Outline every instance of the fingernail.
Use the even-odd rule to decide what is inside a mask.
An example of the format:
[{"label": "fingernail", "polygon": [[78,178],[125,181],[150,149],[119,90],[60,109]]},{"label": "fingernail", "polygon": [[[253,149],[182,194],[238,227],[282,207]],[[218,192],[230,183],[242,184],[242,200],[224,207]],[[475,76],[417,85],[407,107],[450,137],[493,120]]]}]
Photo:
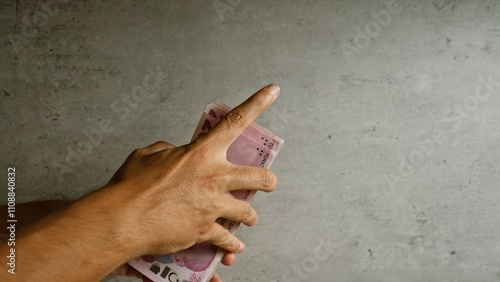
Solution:
[{"label": "fingernail", "polygon": [[280,91],[280,87],[278,85],[274,84],[271,84],[267,86],[267,89],[272,96],[276,96],[279,95]]},{"label": "fingernail", "polygon": [[240,245],[238,249],[238,253],[241,253],[245,248],[245,244],[241,242],[240,241]]}]

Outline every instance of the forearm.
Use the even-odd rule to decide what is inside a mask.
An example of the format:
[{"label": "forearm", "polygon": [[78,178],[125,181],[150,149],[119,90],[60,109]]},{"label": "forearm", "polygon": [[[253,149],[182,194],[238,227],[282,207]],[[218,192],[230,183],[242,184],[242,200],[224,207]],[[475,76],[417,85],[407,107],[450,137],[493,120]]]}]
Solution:
[{"label": "forearm", "polygon": [[[73,200],[48,200],[44,201],[40,201],[16,204],[16,208],[15,219],[17,220],[16,227],[18,230],[26,226],[40,218],[74,202]],[[8,211],[8,207],[8,205],[0,206],[0,220],[2,223],[2,229],[0,233],[7,233],[8,230],[4,226],[8,219]]]},{"label": "forearm", "polygon": [[[16,241],[16,263],[17,267],[15,275],[9,274],[5,271],[0,274],[0,278],[6,277],[1,281],[99,281],[117,267],[135,254],[126,238],[127,231],[122,223],[126,222],[121,217],[120,212],[115,209],[110,210],[107,196],[107,189],[102,189],[81,199],[76,202],[53,213],[43,218],[19,232]],[[0,253],[6,254],[10,248],[5,241],[0,248]]]}]

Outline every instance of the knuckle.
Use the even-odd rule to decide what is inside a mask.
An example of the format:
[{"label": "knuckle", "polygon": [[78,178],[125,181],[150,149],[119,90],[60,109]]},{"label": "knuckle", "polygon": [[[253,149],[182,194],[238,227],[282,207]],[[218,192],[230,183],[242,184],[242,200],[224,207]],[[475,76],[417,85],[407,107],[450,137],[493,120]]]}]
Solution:
[{"label": "knuckle", "polygon": [[216,178],[215,179],[219,185],[226,185],[232,182],[234,177],[231,173],[228,173],[225,169],[221,168],[220,169],[216,169],[217,172],[214,178]]},{"label": "knuckle", "polygon": [[[266,101],[267,99],[262,97],[261,95],[260,97],[256,97],[258,98],[254,100],[254,105],[258,107],[259,108],[263,108],[265,107],[267,103]],[[270,93],[268,89],[266,89],[266,92],[269,94]]]},{"label": "knuckle", "polygon": [[246,123],[246,118],[244,113],[243,112],[239,112],[231,111],[226,116],[226,120],[230,128],[234,127],[239,128],[243,127]]},{"label": "knuckle", "polygon": [[[206,204],[205,209],[206,214],[212,215],[217,213],[220,209],[218,202],[214,201],[210,201]],[[214,189],[216,189],[215,187]]]},{"label": "knuckle", "polygon": [[186,152],[189,156],[203,159],[207,159],[210,151],[209,147],[204,143],[202,142],[194,142],[185,146]]},{"label": "knuckle", "polygon": [[185,145],[181,154],[181,158],[187,161],[187,163],[192,164],[196,164],[196,166],[200,166],[210,160],[210,148],[203,143],[201,142],[197,142],[189,144]]},{"label": "knuckle", "polygon": [[212,243],[220,247],[228,248],[232,247],[233,243],[234,240],[232,240],[233,238],[232,234],[226,229],[224,229],[218,234],[217,235],[215,239],[214,237],[214,242]]},{"label": "knuckle", "polygon": [[250,204],[246,203],[244,210],[243,208],[242,216],[245,220],[247,222],[252,223],[254,222],[256,217],[256,213],[252,207],[251,208]]},{"label": "knuckle", "polygon": [[164,141],[159,140],[159,141],[154,142],[153,144],[148,147],[160,147],[171,148],[172,146],[168,143]]},{"label": "knuckle", "polygon": [[223,189],[225,185],[225,176],[220,175],[220,173],[214,169],[211,168],[204,171],[204,184],[201,188],[203,193],[206,197],[206,198],[211,200],[214,205],[220,206],[220,194]]},{"label": "knuckle", "polygon": [[261,173],[261,181],[262,187],[266,189],[267,190],[272,190],[275,186],[275,177],[273,173],[268,169],[263,169]]},{"label": "knuckle", "polygon": [[131,154],[130,155],[131,158],[134,158],[142,155],[142,150],[144,149],[140,148],[136,148],[138,149],[133,150]]},{"label": "knuckle", "polygon": [[209,235],[212,230],[212,226],[207,224],[206,224],[201,227],[200,227],[198,232],[201,238],[205,238]]},{"label": "knuckle", "polygon": [[150,147],[156,145],[164,144],[166,142],[164,142],[160,140],[156,141],[149,146],[147,147]]}]

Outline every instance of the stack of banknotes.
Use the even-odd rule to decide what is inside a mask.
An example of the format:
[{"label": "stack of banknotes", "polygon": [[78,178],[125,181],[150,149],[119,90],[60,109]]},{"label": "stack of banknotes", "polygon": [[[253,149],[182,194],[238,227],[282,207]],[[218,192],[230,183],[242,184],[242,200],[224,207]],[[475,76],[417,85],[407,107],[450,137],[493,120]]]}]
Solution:
[{"label": "stack of banknotes", "polygon": [[[217,267],[226,251],[208,243],[199,243],[187,249],[175,253],[158,256],[142,256],[129,261],[130,265],[138,270],[154,282],[201,282],[210,281]],[[253,122],[242,134],[238,136],[228,149],[226,155],[229,162],[237,165],[269,168],[276,157],[283,144],[284,140]],[[216,101],[208,104],[191,139],[193,140],[206,133],[220,121],[232,108],[220,102]],[[232,191],[233,196],[238,199],[250,202],[255,195],[255,191],[249,190]],[[238,230],[240,223],[220,218],[217,222],[233,233]]]}]

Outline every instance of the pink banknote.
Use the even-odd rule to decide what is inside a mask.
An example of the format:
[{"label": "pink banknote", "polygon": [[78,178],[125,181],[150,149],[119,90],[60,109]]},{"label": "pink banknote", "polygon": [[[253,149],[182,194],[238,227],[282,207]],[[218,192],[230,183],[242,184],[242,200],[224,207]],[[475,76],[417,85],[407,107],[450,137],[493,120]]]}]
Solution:
[{"label": "pink banknote", "polygon": [[[128,263],[155,282],[204,282],[210,280],[223,256],[225,251],[209,243],[200,243],[189,248],[175,253],[158,256],[143,256],[132,260]],[[229,162],[239,165],[269,168],[276,157],[283,144],[284,140],[253,122],[242,134],[238,136],[228,149],[226,155]],[[216,100],[207,106],[193,135],[193,140],[206,133],[220,121],[232,108]],[[250,202],[255,195],[255,191],[249,190],[239,190],[231,193],[235,198]],[[238,230],[240,223],[220,218],[217,222],[233,233]]]}]

